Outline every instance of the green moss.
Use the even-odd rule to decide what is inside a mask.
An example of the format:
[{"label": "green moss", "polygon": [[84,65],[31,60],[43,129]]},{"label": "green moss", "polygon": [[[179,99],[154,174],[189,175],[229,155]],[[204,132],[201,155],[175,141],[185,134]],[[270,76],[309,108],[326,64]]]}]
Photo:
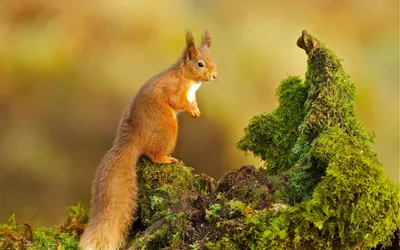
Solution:
[{"label": "green moss", "polygon": [[[133,239],[131,239],[131,247],[135,249],[180,249],[189,247],[187,238],[193,230],[193,226],[191,220],[204,216],[196,209],[196,201],[200,193],[201,194],[207,195],[211,189],[215,188],[214,180],[207,176],[192,173],[192,169],[181,164],[169,164],[163,165],[155,164],[144,157],[140,159],[138,166],[138,174],[140,195],[139,199],[140,209],[140,213],[138,217],[141,226],[138,227],[134,225],[132,229]],[[143,226],[145,229],[140,231]]]},{"label": "green moss", "polygon": [[223,238],[219,240],[216,242],[207,242],[205,245],[207,249],[214,250],[226,249],[233,250],[237,250],[241,249],[233,242],[227,237],[223,237]]},{"label": "green moss", "polygon": [[0,224],[0,249],[26,249],[30,250],[39,249],[78,249],[78,237],[83,231],[85,225],[88,219],[88,212],[82,205],[78,204],[77,206],[72,206],[68,208],[68,215],[66,221],[61,226],[49,227],[42,227],[37,229],[33,229],[27,224],[20,224],[16,222],[14,215],[10,217],[8,223]]},{"label": "green moss", "polygon": [[[400,187],[388,181],[378,160],[376,155],[372,150],[373,136],[365,133],[361,124],[356,120],[354,107],[355,87],[343,69],[339,59],[321,43],[317,46],[309,50],[308,68],[302,90],[308,90],[306,101],[287,95],[280,89],[301,84],[295,77],[283,81],[278,93],[280,104],[277,110],[253,118],[245,130],[245,136],[237,143],[240,149],[253,151],[255,155],[266,161],[266,173],[270,174],[270,180],[276,190],[275,200],[281,198],[295,206],[273,214],[268,210],[264,210],[247,220],[251,232],[248,236],[254,240],[257,249],[348,249],[373,247],[380,243],[387,244],[394,230],[400,226]],[[288,120],[280,121],[284,114],[292,115],[290,108],[285,110],[289,102],[291,107],[303,107],[294,120],[301,119],[299,124]],[[296,130],[291,133],[289,127]],[[300,119],[301,113],[305,116]]]},{"label": "green moss", "polygon": [[211,222],[220,218],[218,214],[221,209],[222,208],[220,204],[216,203],[217,204],[212,204],[209,208],[209,210],[206,210],[205,217],[205,219],[209,222]]},{"label": "green moss", "polygon": [[241,168],[230,172],[223,176],[219,182],[216,191],[223,194],[223,197],[227,200],[237,200],[249,205],[254,208],[262,208],[268,206],[271,200],[270,194],[274,193],[274,190],[270,182],[271,182],[269,178],[264,173],[257,170],[253,167],[245,166]]},{"label": "green moss", "polygon": [[[189,192],[205,192],[203,187],[208,183],[201,175],[192,174],[192,169],[181,164],[169,164],[163,165],[155,164],[145,158],[141,158],[138,166],[138,173],[140,196],[140,215],[141,223],[145,226],[149,226],[168,215],[171,211],[167,210],[175,204],[179,204],[173,208],[174,212],[179,211],[190,204],[192,197]],[[187,203],[182,202],[184,199]],[[179,207],[180,204],[184,207]]]},{"label": "green moss", "polygon": [[239,248],[243,247],[245,243],[238,243],[246,233],[243,214],[251,214],[256,207],[263,208],[267,206],[270,196],[266,194],[268,184],[265,174],[252,167],[247,166],[228,173],[217,183],[209,177],[192,173],[191,169],[180,164],[172,165],[156,165],[145,159],[140,159],[138,171],[138,178],[140,182],[140,215],[137,222],[141,222],[141,226],[137,223],[133,226],[132,237],[130,244],[132,249],[184,249],[197,248],[204,249],[206,242],[211,246],[215,243],[215,247],[229,246],[224,238],[231,238],[231,242]]},{"label": "green moss", "polygon": [[296,142],[298,135],[298,127],[304,119],[305,112],[304,105],[307,95],[307,87],[303,85],[298,77],[289,77],[281,83],[277,93],[280,105],[276,110],[270,113],[265,113],[258,115],[250,120],[249,124],[245,130],[245,135],[241,138],[237,144],[238,148],[247,151],[251,151],[255,156],[259,157],[266,162],[267,167],[269,173],[277,173],[289,168],[294,164],[293,154],[291,152]]},{"label": "green moss", "polygon": [[228,203],[231,209],[231,215],[236,212],[238,212],[244,215],[245,213],[246,215],[246,208],[247,208],[246,204],[240,201],[234,200],[230,200]]},{"label": "green moss", "polygon": [[276,184],[285,191],[286,197],[282,197],[288,202],[293,203],[311,198],[314,189],[324,175],[327,165],[315,157],[311,148],[313,141],[319,137],[321,133],[332,127],[337,126],[348,134],[370,143],[373,143],[373,136],[365,134],[362,126],[355,118],[354,100],[355,96],[355,87],[341,65],[340,61],[331,50],[327,49],[324,45],[320,44],[309,51],[308,68],[304,84],[298,77],[290,77],[282,82],[277,92],[279,102],[279,106],[275,111],[256,116],[249,123],[244,135],[236,145],[241,149],[247,151],[249,150],[266,162],[266,171],[273,175],[279,174]]}]

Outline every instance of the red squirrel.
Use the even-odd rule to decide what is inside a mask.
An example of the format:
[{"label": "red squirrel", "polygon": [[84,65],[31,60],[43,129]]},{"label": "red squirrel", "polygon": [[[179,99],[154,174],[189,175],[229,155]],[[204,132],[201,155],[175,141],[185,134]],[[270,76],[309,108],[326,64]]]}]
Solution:
[{"label": "red squirrel", "polygon": [[178,129],[177,114],[181,111],[188,111],[193,118],[200,117],[200,112],[197,103],[195,94],[202,82],[213,81],[217,76],[217,67],[209,53],[212,38],[210,32],[206,30],[203,35],[201,45],[196,48],[191,31],[186,31],[186,47],[178,60],[166,70],[150,79],[139,91],[125,112],[120,122],[116,137],[110,150],[106,153],[97,169],[92,188],[91,215],[89,222],[80,240],[80,248],[86,250],[120,249],[124,247],[127,234],[134,214],[138,205],[138,188],[136,172],[137,160],[141,155],[145,155],[156,163],[166,164],[179,162],[176,158],[169,156],[175,147]]}]

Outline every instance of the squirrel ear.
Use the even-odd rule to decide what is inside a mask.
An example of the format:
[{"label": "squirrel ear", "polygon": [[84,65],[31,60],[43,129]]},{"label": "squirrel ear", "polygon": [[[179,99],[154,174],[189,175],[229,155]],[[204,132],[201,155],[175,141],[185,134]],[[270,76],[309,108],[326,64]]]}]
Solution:
[{"label": "squirrel ear", "polygon": [[205,30],[203,36],[202,40],[202,44],[203,48],[205,46],[209,48],[210,48],[212,40],[210,31],[209,30]]},{"label": "squirrel ear", "polygon": [[190,31],[186,31],[186,54],[189,60],[197,56],[197,50],[195,46],[194,39],[192,33]]}]

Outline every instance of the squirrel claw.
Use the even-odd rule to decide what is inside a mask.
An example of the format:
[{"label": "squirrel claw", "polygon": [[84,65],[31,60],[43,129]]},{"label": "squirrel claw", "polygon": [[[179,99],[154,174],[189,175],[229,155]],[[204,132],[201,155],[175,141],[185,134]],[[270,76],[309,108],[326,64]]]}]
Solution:
[{"label": "squirrel claw", "polygon": [[200,117],[200,113],[201,114],[199,109],[198,108],[195,110],[190,112],[192,118],[196,118]]},{"label": "squirrel claw", "polygon": [[179,163],[183,161],[181,161],[179,159],[172,157],[168,157],[170,161],[171,164]]},{"label": "squirrel claw", "polygon": [[181,161],[173,157],[168,156],[164,156],[157,158],[156,158],[149,156],[149,157],[154,163],[163,164],[173,164],[178,163]]}]

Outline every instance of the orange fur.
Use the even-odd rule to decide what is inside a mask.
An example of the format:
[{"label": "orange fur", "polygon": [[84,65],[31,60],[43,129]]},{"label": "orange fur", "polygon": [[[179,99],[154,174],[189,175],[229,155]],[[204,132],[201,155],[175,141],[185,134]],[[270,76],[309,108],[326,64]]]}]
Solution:
[{"label": "orange fur", "polygon": [[[189,112],[194,119],[200,116],[196,100],[189,102],[187,96],[188,91],[193,83],[214,80],[217,76],[216,66],[209,54],[209,48],[211,44],[211,37],[209,31],[204,32],[202,46],[195,47],[193,36],[190,32],[186,32],[186,47],[182,55],[175,64],[163,72],[150,79],[139,91],[133,101],[129,106],[122,117],[113,147],[107,152],[97,170],[92,189],[92,211],[90,221],[81,238],[80,248],[98,250],[124,248],[125,240],[133,215],[137,208],[138,191],[136,175],[136,163],[139,156],[143,154],[148,156],[153,162],[166,164],[177,162],[175,158],[168,156],[174,149],[177,137],[178,125],[175,112],[183,110]],[[204,66],[198,66],[202,60]]]}]

